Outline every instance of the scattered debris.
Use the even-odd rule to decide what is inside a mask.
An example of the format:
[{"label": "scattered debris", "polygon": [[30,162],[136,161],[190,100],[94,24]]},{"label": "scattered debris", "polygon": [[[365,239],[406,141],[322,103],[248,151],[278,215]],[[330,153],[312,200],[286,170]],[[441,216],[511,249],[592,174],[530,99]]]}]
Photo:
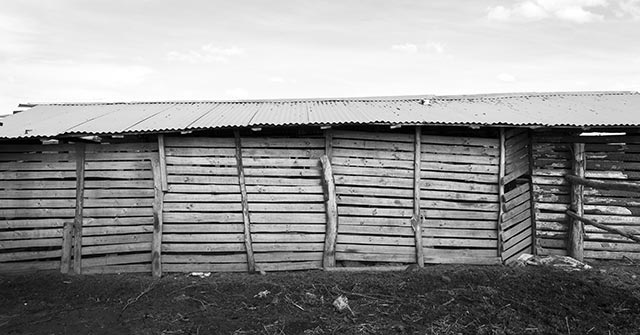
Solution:
[{"label": "scattered debris", "polygon": [[206,278],[211,276],[211,272],[191,272],[189,275],[189,276],[202,278]]},{"label": "scattered debris", "polygon": [[356,315],[355,314],[351,308],[348,303],[348,299],[345,295],[340,295],[333,301],[333,305],[339,312],[343,312],[345,310],[349,310],[354,317]]},{"label": "scattered debris", "polygon": [[271,292],[269,290],[265,290],[260,292],[258,292],[255,296],[254,294],[254,298],[264,298],[268,296]]},{"label": "scattered debris", "polygon": [[571,257],[567,256],[559,256],[555,255],[547,256],[538,256],[530,254],[524,254],[520,255],[512,265],[515,266],[550,266],[559,268],[568,271],[573,271],[588,270],[592,268],[591,266],[585,263],[579,261]]}]

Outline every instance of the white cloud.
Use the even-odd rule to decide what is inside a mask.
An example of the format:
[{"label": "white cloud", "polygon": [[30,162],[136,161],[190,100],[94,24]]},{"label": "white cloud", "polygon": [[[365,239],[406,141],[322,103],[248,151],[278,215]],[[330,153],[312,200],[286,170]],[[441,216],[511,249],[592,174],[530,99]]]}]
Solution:
[{"label": "white cloud", "polygon": [[633,18],[633,19],[640,20],[640,0],[627,0],[625,1],[620,1],[619,5],[621,14],[627,14]]},{"label": "white cloud", "polygon": [[203,63],[222,62],[228,62],[231,57],[242,56],[246,54],[245,50],[236,46],[232,46],[228,48],[224,48],[216,47],[211,44],[200,46],[200,50],[189,50],[184,52],[178,51],[171,51],[167,53],[167,59],[170,61],[183,62],[195,64]]},{"label": "white cloud", "polygon": [[277,83],[285,83],[286,81],[286,79],[281,77],[275,76],[269,78],[269,81]]},{"label": "white cloud", "polygon": [[[488,9],[487,17],[491,20],[502,21],[536,21],[553,17],[557,19],[578,23],[585,23],[604,20],[604,15],[593,13],[592,9],[601,9],[608,6],[608,0],[521,0],[510,6],[495,6]],[[628,0],[632,2],[637,0]]]},{"label": "white cloud", "polygon": [[442,43],[436,42],[428,42],[420,46],[416,44],[410,43],[406,43],[402,44],[392,45],[391,49],[395,51],[406,53],[413,54],[420,52],[432,52],[440,54],[444,53],[445,49]]},{"label": "white cloud", "polygon": [[418,46],[414,44],[410,43],[403,43],[405,44],[392,45],[391,49],[395,51],[403,52],[408,53],[417,53],[418,51]]},{"label": "white cloud", "polygon": [[498,80],[505,82],[514,82],[516,81],[516,77],[510,74],[506,73],[500,73],[497,77]]},{"label": "white cloud", "polygon": [[242,88],[234,88],[225,91],[225,96],[230,99],[244,99],[248,98],[249,94],[250,93],[246,90]]}]

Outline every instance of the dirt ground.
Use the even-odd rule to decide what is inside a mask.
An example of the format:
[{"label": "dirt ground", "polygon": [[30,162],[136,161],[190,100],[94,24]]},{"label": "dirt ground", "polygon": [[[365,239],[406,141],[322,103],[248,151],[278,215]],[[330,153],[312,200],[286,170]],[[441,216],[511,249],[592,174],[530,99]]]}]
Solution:
[{"label": "dirt ground", "polygon": [[[156,282],[147,274],[72,276],[65,276],[52,272],[23,275],[0,276],[0,333],[5,334],[636,334],[640,333],[640,265],[602,263],[587,271],[567,273],[556,269],[541,267],[514,268],[495,266],[428,266],[423,270],[385,273],[330,273],[318,271],[258,274],[213,274],[207,278],[192,277],[185,274],[169,274]],[[341,295],[348,298],[348,308],[339,313],[332,302]]]}]

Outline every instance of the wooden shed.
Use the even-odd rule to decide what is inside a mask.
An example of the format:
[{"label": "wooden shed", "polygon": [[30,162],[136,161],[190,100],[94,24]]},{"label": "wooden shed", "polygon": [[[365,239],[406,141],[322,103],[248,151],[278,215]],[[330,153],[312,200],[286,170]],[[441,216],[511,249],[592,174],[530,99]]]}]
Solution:
[{"label": "wooden shed", "polygon": [[[509,263],[522,253],[565,254],[592,259],[640,258],[640,245],[631,239],[640,235],[640,94],[633,92],[578,92],[456,96],[428,96],[287,100],[53,104],[21,105],[27,109],[3,119],[0,129],[0,272],[60,269],[80,273],[222,271],[269,271],[332,268],[348,266],[447,263],[486,264]],[[608,226],[583,225],[584,220]]]}]

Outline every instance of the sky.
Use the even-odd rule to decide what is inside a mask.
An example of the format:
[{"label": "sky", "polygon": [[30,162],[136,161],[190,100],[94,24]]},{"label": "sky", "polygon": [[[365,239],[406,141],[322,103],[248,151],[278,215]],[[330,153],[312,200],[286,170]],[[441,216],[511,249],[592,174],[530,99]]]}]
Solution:
[{"label": "sky", "polygon": [[40,0],[2,1],[0,8],[0,114],[12,113],[19,103],[98,102],[338,97],[517,92],[640,90],[640,0],[433,0],[427,1],[329,0],[237,0],[233,1],[195,0]]}]

